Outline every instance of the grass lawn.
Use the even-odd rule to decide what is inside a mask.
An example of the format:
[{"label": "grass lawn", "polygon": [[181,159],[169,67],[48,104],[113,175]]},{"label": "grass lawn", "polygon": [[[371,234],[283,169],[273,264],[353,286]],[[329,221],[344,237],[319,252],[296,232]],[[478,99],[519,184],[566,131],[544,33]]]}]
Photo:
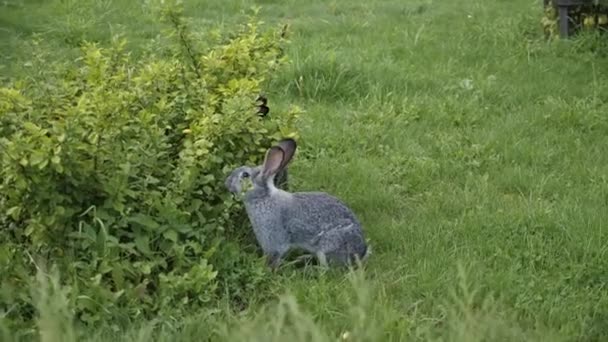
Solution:
[{"label": "grass lawn", "polygon": [[[374,251],[363,273],[284,268],[276,277],[272,293],[261,293],[243,313],[224,309],[212,317],[198,313],[154,330],[155,339],[169,341],[199,340],[254,341],[336,341],[344,331],[350,331],[343,339],[356,341],[423,340],[462,341],[608,341],[608,48],[603,38],[585,36],[566,42],[545,42],[540,26],[541,1],[525,0],[482,1],[382,0],[206,0],[184,0],[189,14],[200,29],[219,24],[229,25],[243,18],[242,10],[256,4],[262,6],[261,15],[268,23],[288,22],[291,26],[290,67],[271,81],[268,97],[278,107],[295,102],[307,110],[301,123],[302,135],[292,169],[293,189],[330,191],[351,205],[363,223]],[[162,26],[146,12],[145,1],[93,0],[11,0],[0,2],[0,77],[27,72],[25,43],[37,31],[45,38],[45,46],[55,58],[70,58],[82,39],[109,41],[111,33],[124,32],[134,52],[158,33]],[[126,332],[114,332],[103,327],[82,333],[92,340],[148,340],[154,323],[143,322]],[[50,341],[66,341],[49,311],[49,325],[43,335]]]}]

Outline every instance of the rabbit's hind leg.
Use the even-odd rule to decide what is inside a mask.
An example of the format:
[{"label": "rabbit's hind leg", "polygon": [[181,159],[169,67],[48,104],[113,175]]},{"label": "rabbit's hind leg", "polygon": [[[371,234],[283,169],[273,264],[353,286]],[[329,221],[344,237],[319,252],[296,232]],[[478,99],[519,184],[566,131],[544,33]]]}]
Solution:
[{"label": "rabbit's hind leg", "polygon": [[318,251],[316,254],[318,260],[321,267],[326,269],[329,267],[326,255],[323,251]]},{"label": "rabbit's hind leg", "polygon": [[351,227],[341,228],[331,230],[326,233],[323,240],[320,245],[323,247],[320,250],[324,252],[327,260],[330,264],[336,264],[346,266],[357,264],[357,258],[362,263],[366,257],[367,247],[360,233],[352,225]]}]

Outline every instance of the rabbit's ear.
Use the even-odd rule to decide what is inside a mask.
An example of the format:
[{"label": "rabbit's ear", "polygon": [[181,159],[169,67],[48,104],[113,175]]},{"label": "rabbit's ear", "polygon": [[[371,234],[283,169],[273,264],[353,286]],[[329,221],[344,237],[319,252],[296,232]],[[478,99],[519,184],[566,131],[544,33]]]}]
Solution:
[{"label": "rabbit's ear", "polygon": [[281,165],[281,169],[283,169],[291,160],[294,154],[297,147],[297,144],[294,139],[289,138],[281,140],[278,144],[278,146],[282,149],[284,153],[284,157]]},{"label": "rabbit's ear", "polygon": [[267,152],[263,167],[262,174],[263,179],[267,179],[272,176],[276,174],[281,168],[284,157],[284,153],[282,149],[277,146],[273,146]]}]

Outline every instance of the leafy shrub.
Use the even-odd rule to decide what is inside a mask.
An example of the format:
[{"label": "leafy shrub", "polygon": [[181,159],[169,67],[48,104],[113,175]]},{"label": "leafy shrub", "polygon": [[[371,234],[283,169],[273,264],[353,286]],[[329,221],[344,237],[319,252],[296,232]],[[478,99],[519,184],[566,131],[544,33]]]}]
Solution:
[{"label": "leafy shrub", "polygon": [[125,40],[115,39],[108,49],[92,43],[83,44],[81,58],[69,64],[45,61],[43,53],[34,57],[40,72],[36,77],[15,81],[0,90],[0,307],[8,308],[2,315],[15,324],[30,324],[34,315],[29,287],[39,262],[56,263],[69,289],[67,297],[79,320],[87,324],[113,319],[117,322],[154,314],[179,315],[181,311],[210,306],[226,292],[234,299],[243,300],[263,281],[264,268],[253,255],[242,252],[243,215],[222,185],[227,172],[236,165],[261,162],[266,147],[281,137],[296,135],[297,107],[285,113],[274,113],[262,119],[256,115],[254,103],[266,80],[287,61],[282,55],[283,33],[273,30],[262,31],[255,15],[235,33],[210,39],[199,39],[190,31],[179,7],[173,5],[164,9],[162,18],[169,23],[172,45],[148,51],[135,61],[125,49]]}]

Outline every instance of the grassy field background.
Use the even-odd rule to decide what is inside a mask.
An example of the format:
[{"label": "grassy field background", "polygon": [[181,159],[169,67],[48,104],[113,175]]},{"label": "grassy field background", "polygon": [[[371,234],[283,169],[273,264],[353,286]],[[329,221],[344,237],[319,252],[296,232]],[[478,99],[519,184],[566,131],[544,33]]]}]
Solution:
[{"label": "grassy field background", "polygon": [[[259,5],[265,22],[291,24],[290,67],[272,81],[267,95],[278,110],[287,103],[297,103],[307,110],[302,122],[301,149],[292,166],[294,189],[330,191],[350,204],[361,219],[375,251],[364,272],[350,273],[287,269],[277,275],[269,293],[261,293],[245,311],[236,313],[228,307],[213,315],[197,313],[177,319],[143,322],[124,333],[104,327],[74,331],[61,320],[61,296],[52,296],[42,311],[42,335],[49,342],[73,339],[147,341],[153,332],[158,340],[175,341],[211,339],[233,341],[331,341],[349,330],[345,340],[542,341],[600,341],[608,339],[608,126],[608,61],[605,38],[588,35],[566,42],[545,42],[540,26],[541,1],[521,0],[483,1],[384,0],[281,1],[263,0],[184,0],[187,10],[199,30],[239,22],[250,5]],[[6,1],[0,3],[0,76],[4,77],[27,74],[28,42],[36,32],[44,38],[43,47],[55,58],[71,58],[82,39],[107,42],[114,33],[124,32],[134,53],[161,30],[161,26],[147,10],[146,1],[90,0]]]}]

